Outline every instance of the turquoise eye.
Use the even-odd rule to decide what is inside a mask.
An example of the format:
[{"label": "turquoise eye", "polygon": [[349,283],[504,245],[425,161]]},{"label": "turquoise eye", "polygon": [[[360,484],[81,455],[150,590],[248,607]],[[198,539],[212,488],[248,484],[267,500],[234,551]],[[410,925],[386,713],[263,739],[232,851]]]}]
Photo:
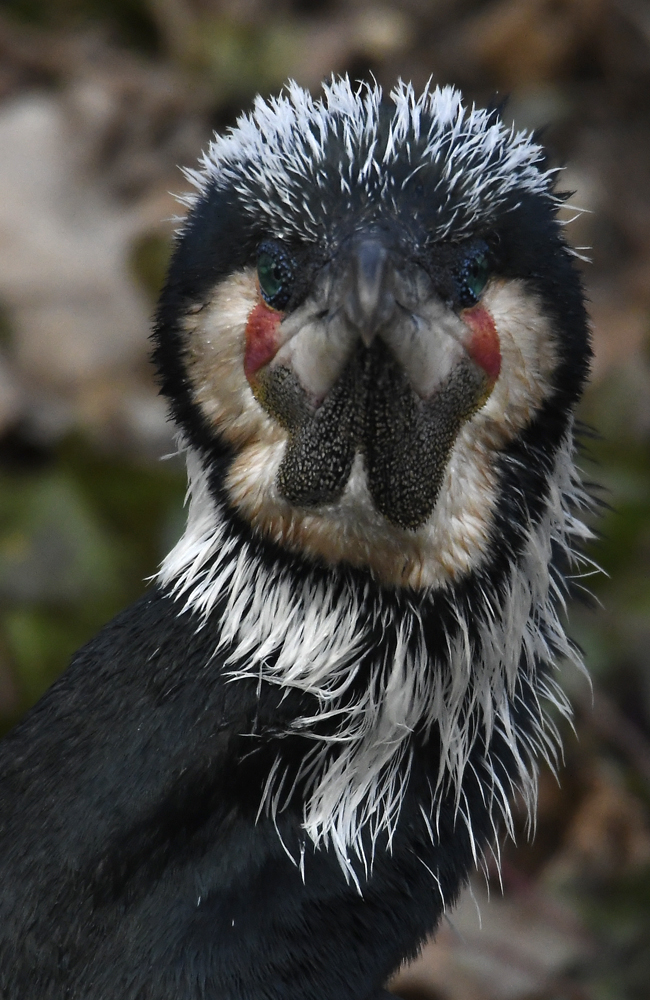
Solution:
[{"label": "turquoise eye", "polygon": [[285,306],[289,299],[291,294],[294,271],[294,263],[285,248],[269,241],[259,247],[257,257],[257,272],[261,293],[266,302],[274,308],[281,309]]},{"label": "turquoise eye", "polygon": [[474,298],[478,300],[481,294],[484,289],[490,275],[490,267],[486,256],[481,254],[472,260],[467,269],[466,276],[466,287]]},{"label": "turquoise eye", "polygon": [[482,247],[474,248],[474,252],[463,260],[457,273],[457,289],[458,301],[461,307],[465,308],[476,305],[492,273],[492,265],[487,252],[487,246],[484,251]]},{"label": "turquoise eye", "polygon": [[268,253],[263,252],[258,256],[257,271],[261,289],[265,298],[271,299],[277,296],[282,289],[282,272],[276,260]]}]

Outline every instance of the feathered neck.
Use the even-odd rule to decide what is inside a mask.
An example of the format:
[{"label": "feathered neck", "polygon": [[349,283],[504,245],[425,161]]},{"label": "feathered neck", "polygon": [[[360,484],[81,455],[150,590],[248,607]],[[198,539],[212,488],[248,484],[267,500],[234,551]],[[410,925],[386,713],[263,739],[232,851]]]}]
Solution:
[{"label": "feathered neck", "polygon": [[[304,829],[315,845],[331,843],[346,874],[354,878],[353,857],[369,862],[364,846],[394,832],[408,781],[414,741],[435,732],[440,746],[439,769],[424,810],[433,821],[442,796],[454,791],[457,811],[473,834],[462,786],[471,753],[481,745],[485,784],[490,790],[493,813],[512,831],[511,796],[498,777],[502,770],[491,749],[495,733],[507,744],[516,773],[510,777],[533,812],[536,794],[536,756],[556,762],[560,737],[542,702],[554,704],[564,716],[571,714],[568,702],[552,675],[560,658],[582,664],[561,622],[566,584],[556,564],[558,554],[565,566],[580,563],[579,546],[591,535],[578,514],[591,504],[575,471],[571,429],[558,451],[541,515],[526,526],[526,542],[496,589],[488,574],[476,573],[463,586],[412,594],[385,590],[347,571],[295,569],[296,559],[261,557],[259,541],[242,535],[227,512],[215,500],[198,454],[187,450],[189,513],[186,532],[162,564],[157,582],[196,615],[197,627],[215,619],[228,677],[297,690],[313,698],[314,712],[294,720],[290,732],[312,737],[301,773]],[[288,802],[280,754],[266,784],[259,807],[275,816]],[[527,726],[514,725],[514,713],[527,713]]]}]

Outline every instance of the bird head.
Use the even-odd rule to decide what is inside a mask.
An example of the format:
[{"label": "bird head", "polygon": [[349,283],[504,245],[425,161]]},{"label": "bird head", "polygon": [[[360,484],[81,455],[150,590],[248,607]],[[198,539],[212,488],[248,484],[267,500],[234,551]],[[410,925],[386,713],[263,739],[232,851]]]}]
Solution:
[{"label": "bird head", "polygon": [[[467,108],[454,88],[428,89],[420,96],[401,84],[384,100],[380,88],[338,80],[326,86],[319,100],[292,84],[278,99],[256,101],[253,111],[215,141],[188,177],[196,189],[178,239],[158,314],[155,355],[164,389],[185,442],[198,454],[215,504],[259,539],[311,562],[358,567],[387,587],[444,588],[513,547],[548,489],[554,460],[586,376],[589,347],[580,283],[556,217],[562,198],[553,192],[556,172],[547,166],[543,150],[529,134],[506,127],[495,112]],[[507,541],[502,537],[509,517],[516,522]]]}]

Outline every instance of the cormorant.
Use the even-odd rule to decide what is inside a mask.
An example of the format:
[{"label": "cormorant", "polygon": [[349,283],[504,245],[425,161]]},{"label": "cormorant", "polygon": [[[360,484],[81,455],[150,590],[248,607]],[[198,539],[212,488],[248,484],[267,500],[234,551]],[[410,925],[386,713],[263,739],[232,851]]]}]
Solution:
[{"label": "cormorant", "polygon": [[13,1000],[378,1000],[390,975],[420,948],[473,870],[512,822],[512,800],[519,792],[534,809],[537,757],[553,756],[558,736],[545,706],[568,707],[553,678],[557,658],[577,655],[561,624],[567,572],[586,531],[579,517],[584,495],[574,467],[573,413],[587,376],[590,348],[580,280],[557,217],[556,175],[534,137],[505,126],[497,112],[465,106],[457,89],[398,85],[391,94],[343,79],[327,84],[318,100],[292,83],[278,99],[261,100],[186,173],[194,187],[157,312],[154,357],[189,466],[188,527],[147,592],[77,653],[67,671],[0,746],[0,994]]}]

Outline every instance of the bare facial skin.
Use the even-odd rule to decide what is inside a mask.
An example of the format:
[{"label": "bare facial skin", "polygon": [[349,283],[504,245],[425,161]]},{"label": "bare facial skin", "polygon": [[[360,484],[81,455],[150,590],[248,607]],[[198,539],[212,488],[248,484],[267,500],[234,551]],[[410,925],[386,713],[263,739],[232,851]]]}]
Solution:
[{"label": "bare facial skin", "polygon": [[[491,388],[484,403],[462,425],[452,446],[433,513],[416,531],[392,525],[376,508],[368,490],[363,454],[357,453],[344,492],[334,503],[307,509],[290,504],[278,490],[277,477],[287,447],[288,433],[256,399],[244,367],[251,369],[249,319],[262,302],[254,269],[248,269],[222,280],[205,306],[189,315],[184,323],[188,339],[188,371],[194,386],[194,397],[208,421],[237,451],[226,482],[231,503],[257,531],[293,550],[308,553],[330,564],[342,562],[370,569],[380,582],[388,586],[442,587],[481,565],[488,547],[496,498],[498,454],[527,423],[551,391],[551,377],[557,361],[552,329],[537,300],[520,280],[491,279],[482,295],[479,313],[471,309],[467,321],[448,313],[447,326],[465,340],[465,349],[474,350],[486,372],[491,365]],[[276,344],[267,345],[263,338],[283,337],[269,321],[260,336],[260,357],[275,357]],[[296,325],[295,313],[286,320]],[[450,338],[450,357],[456,351]],[[499,339],[496,349],[491,328]]]}]

